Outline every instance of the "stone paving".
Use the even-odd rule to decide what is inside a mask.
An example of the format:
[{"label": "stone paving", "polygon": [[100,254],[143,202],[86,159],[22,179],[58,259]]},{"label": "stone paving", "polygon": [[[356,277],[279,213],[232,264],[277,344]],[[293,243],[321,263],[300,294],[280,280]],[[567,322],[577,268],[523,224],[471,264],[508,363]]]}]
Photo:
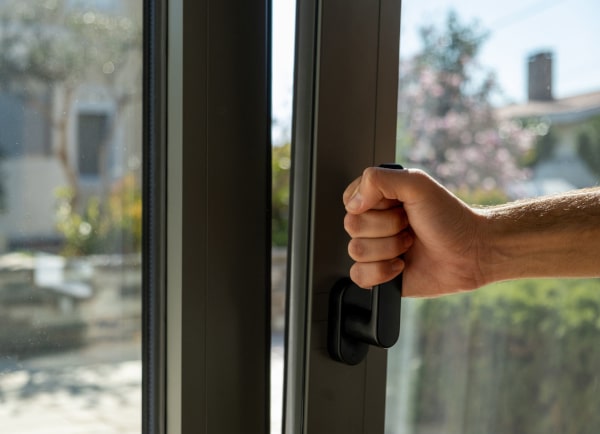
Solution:
[{"label": "stone paving", "polygon": [[[0,358],[0,434],[141,434],[141,361],[137,360],[109,360],[113,358],[121,358],[132,352],[131,348],[124,351],[109,347],[93,349],[90,354],[72,353],[35,359],[20,363]],[[272,353],[272,433],[280,432],[281,416],[281,399],[283,380],[283,346],[274,346]],[[90,364],[90,358],[96,362]]]},{"label": "stone paving", "polygon": [[4,375],[0,383],[2,398],[0,409],[0,423],[4,434],[59,434],[82,433],[90,434],[111,433],[140,433],[141,421],[140,411],[141,407],[141,364],[138,360],[118,363],[37,371],[23,370]]}]

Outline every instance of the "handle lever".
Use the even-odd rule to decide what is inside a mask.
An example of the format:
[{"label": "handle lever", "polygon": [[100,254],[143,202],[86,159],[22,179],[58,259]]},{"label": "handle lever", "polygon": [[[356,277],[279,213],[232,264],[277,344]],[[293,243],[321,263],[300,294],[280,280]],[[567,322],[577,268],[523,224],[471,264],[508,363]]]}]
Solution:
[{"label": "handle lever", "polygon": [[388,348],[395,344],[399,337],[402,275],[389,282],[375,286],[371,291],[359,287],[348,278],[339,279],[330,294],[330,302],[328,348],[331,358],[350,365],[355,365],[361,362],[367,355],[369,345]]},{"label": "handle lever", "polygon": [[[348,278],[340,279],[334,286],[330,294],[329,315],[328,346],[329,353],[333,359],[351,365],[355,365],[361,362],[366,356],[370,345],[386,348],[392,347],[398,339],[400,327],[400,315],[402,284],[402,273],[393,280],[367,290],[359,287]],[[397,169],[403,169],[399,164],[384,164],[379,167]]]}]

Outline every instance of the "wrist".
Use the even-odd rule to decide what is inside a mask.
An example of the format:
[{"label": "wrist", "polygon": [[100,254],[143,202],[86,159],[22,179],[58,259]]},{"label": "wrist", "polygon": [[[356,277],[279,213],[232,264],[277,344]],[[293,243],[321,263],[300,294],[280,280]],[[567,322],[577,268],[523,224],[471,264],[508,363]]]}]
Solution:
[{"label": "wrist", "polygon": [[526,277],[527,271],[531,264],[527,264],[528,258],[535,257],[533,250],[536,245],[535,240],[528,239],[529,235],[518,230],[518,225],[515,220],[507,216],[498,208],[492,208],[478,210],[479,220],[479,267],[481,275],[481,280],[484,285],[496,282]]}]

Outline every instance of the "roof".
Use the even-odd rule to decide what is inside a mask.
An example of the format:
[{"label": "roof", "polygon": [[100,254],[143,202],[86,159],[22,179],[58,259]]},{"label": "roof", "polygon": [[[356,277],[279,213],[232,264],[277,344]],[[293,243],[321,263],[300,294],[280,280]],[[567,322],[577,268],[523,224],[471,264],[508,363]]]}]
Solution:
[{"label": "roof", "polygon": [[600,113],[600,91],[596,91],[565,98],[548,101],[530,101],[526,103],[509,105],[498,109],[499,116],[503,118],[523,118],[544,117],[555,123],[570,123],[582,121]]}]

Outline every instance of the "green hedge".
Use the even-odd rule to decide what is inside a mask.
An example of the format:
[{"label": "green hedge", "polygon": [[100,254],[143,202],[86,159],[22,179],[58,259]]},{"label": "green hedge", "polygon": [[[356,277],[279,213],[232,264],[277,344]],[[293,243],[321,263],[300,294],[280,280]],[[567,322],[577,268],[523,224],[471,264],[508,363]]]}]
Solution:
[{"label": "green hedge", "polygon": [[600,280],[553,280],[532,280],[504,283],[485,288],[474,293],[424,301],[420,304],[418,349],[421,364],[415,381],[415,427],[439,427],[434,432],[457,434],[513,433],[600,433],[600,427]]}]

